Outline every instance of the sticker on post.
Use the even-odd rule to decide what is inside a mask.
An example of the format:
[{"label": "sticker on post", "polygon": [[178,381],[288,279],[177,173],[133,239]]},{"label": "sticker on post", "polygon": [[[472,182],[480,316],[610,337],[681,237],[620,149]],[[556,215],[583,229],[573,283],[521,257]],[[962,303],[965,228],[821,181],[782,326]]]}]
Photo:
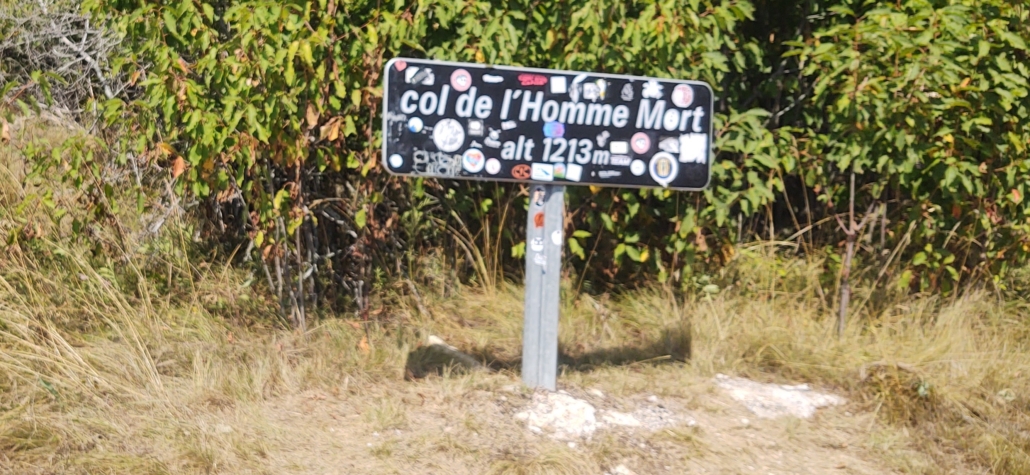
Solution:
[{"label": "sticker on post", "polygon": [[611,154],[629,154],[629,143],[624,141],[614,141],[610,143],[610,147],[609,149]]},{"label": "sticker on post", "polygon": [[546,267],[546,258],[544,254],[540,253],[535,253],[533,259],[534,264],[535,264],[541,267]]},{"label": "sticker on post", "polygon": [[552,232],[551,237],[552,242],[554,245],[561,246],[562,244],[562,234],[561,230],[556,230]]},{"label": "sticker on post", "polygon": [[409,67],[404,70],[405,75],[405,79],[408,84],[418,85],[433,86],[435,83],[435,77],[431,69],[427,68]]},{"label": "sticker on post", "polygon": [[630,156],[624,155],[612,155],[610,158],[610,165],[617,166],[630,166],[632,160]]},{"label": "sticker on post", "polygon": [[495,175],[499,173],[501,169],[501,163],[497,158],[491,158],[486,161],[485,168],[486,172],[492,175]]},{"label": "sticker on post", "polygon": [[659,150],[667,152],[674,154],[678,154],[680,151],[680,143],[681,139],[674,137],[667,137],[661,139],[659,143]]},{"label": "sticker on post", "polygon": [[682,163],[705,163],[707,154],[707,143],[708,135],[701,133],[680,134],[679,141],[679,161]]},{"label": "sticker on post", "polygon": [[413,133],[418,133],[422,131],[424,124],[421,118],[417,117],[413,117],[408,120],[407,126],[409,131]]},{"label": "sticker on post", "polygon": [[581,180],[583,169],[581,165],[573,163],[569,163],[566,167],[565,179],[569,181],[578,182]]},{"label": "sticker on post", "polygon": [[640,154],[646,154],[651,148],[651,141],[649,136],[643,132],[638,132],[631,137],[630,145],[635,153]]},{"label": "sticker on post", "polygon": [[690,106],[693,102],[693,89],[690,85],[681,84],[676,86],[673,90],[671,97],[673,103],[676,107],[685,108]]},{"label": "sticker on post", "polygon": [[632,101],[634,97],[634,92],[633,87],[631,83],[628,83],[623,86],[621,93],[621,97],[623,101]]},{"label": "sticker on post", "polygon": [[484,140],[484,144],[489,147],[495,148],[499,148],[501,146],[500,137],[500,130],[488,127],[489,131],[488,133],[488,137]]},{"label": "sticker on post", "polygon": [[472,78],[470,73],[464,69],[457,69],[452,74],[450,79],[452,88],[459,92],[464,92],[470,88],[472,84]]},{"label": "sticker on post", "polygon": [[533,163],[532,168],[531,179],[538,181],[553,181],[554,177],[554,166],[551,164]]},{"label": "sticker on post", "polygon": [[544,124],[543,129],[544,136],[548,138],[559,138],[564,136],[565,130],[565,126],[560,122],[548,122]]},{"label": "sticker on post", "polygon": [[454,152],[461,148],[464,143],[465,137],[464,129],[460,123],[456,120],[447,118],[442,120],[437,123],[433,130],[433,140],[438,149],[444,152]]},{"label": "sticker on post", "polygon": [[523,164],[519,164],[512,168],[511,174],[513,178],[520,180],[528,180],[531,176],[531,169],[529,165]]},{"label": "sticker on post", "polygon": [[647,167],[645,163],[641,160],[637,159],[632,161],[630,165],[630,169],[631,173],[635,176],[639,176],[643,175],[646,171]]},{"label": "sticker on post", "polygon": [[655,80],[649,80],[644,83],[643,89],[641,93],[641,97],[651,99],[661,99],[663,92],[663,86]]},{"label": "sticker on post", "polygon": [[543,251],[544,246],[544,242],[542,238],[536,237],[531,240],[531,250],[535,252],[539,252]]},{"label": "sticker on post", "polygon": [[402,156],[398,154],[394,154],[389,157],[389,163],[391,167],[396,169],[401,167],[403,165],[404,161]]},{"label": "sticker on post", "polygon": [[553,94],[563,94],[567,93],[567,78],[564,76],[552,76],[550,79],[550,92]]},{"label": "sticker on post", "polygon": [[462,157],[462,166],[465,171],[475,174],[482,171],[486,163],[486,158],[482,151],[473,148],[465,151]]},{"label": "sticker on post", "polygon": [[534,205],[539,206],[544,206],[544,199],[546,195],[545,190],[541,187],[537,187],[534,191],[532,201]]},{"label": "sticker on post", "polygon": [[522,86],[541,86],[547,84],[547,77],[537,74],[521,74],[517,77],[519,81]]},{"label": "sticker on post", "polygon": [[663,187],[668,187],[668,184],[675,178],[678,171],[678,162],[672,155],[667,152],[658,152],[651,159],[648,168],[651,176],[653,180]]}]

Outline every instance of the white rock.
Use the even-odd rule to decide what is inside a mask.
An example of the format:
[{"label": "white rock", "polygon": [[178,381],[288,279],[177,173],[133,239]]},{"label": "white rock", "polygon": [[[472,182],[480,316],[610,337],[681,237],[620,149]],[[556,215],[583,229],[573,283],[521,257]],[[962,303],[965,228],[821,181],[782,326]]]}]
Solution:
[{"label": "white rock", "polygon": [[544,392],[538,392],[533,395],[530,405],[523,411],[515,415],[517,419],[526,421],[528,429],[534,432],[548,432],[553,439],[564,440],[590,436],[598,427],[595,408],[587,402],[565,394]]},{"label": "white rock", "polygon": [[632,415],[615,411],[608,411],[602,414],[602,420],[608,424],[629,427],[638,427],[642,425],[640,421]]},{"label": "white rock", "polygon": [[619,465],[611,472],[615,475],[637,475],[633,471],[629,469],[624,465]]},{"label": "white rock", "polygon": [[781,385],[760,383],[743,378],[730,377],[722,374],[716,374],[715,384],[722,389],[732,398],[741,403],[753,413],[762,418],[774,418],[788,415],[800,418],[810,418],[817,409],[829,406],[845,404],[845,399],[838,396],[812,391],[807,384],[795,385]]},{"label": "white rock", "polygon": [[596,389],[592,389],[588,390],[588,393],[596,397],[604,399],[603,398],[605,397],[603,393],[600,390]]}]

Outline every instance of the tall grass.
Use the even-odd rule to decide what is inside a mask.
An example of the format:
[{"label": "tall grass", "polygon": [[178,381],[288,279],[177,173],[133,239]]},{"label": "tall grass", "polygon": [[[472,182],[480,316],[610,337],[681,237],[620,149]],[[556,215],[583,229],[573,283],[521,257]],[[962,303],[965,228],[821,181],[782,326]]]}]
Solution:
[{"label": "tall grass", "polygon": [[[189,238],[188,221],[173,218],[159,235],[124,244],[99,227],[91,240],[78,239],[39,202],[42,190],[23,186],[23,169],[15,148],[0,148],[0,234],[13,237],[0,255],[0,473],[62,472],[155,474],[260,471],[269,446],[237,435],[213,433],[207,420],[218,411],[237,410],[246,425],[244,409],[311,390],[375,400],[363,422],[380,430],[412,426],[402,400],[390,399],[390,384],[403,384],[407,359],[428,335],[437,335],[500,372],[501,382],[516,379],[521,346],[522,289],[499,280],[488,290],[429,285],[411,293],[409,285],[387,287],[374,297],[369,322],[326,315],[304,335],[282,327],[275,320],[275,300],[251,284],[262,281],[250,272],[200,255]],[[614,392],[683,394],[685,385],[722,371],[768,381],[807,382],[848,395],[855,409],[875,413],[883,432],[902,431],[929,462],[918,472],[947,474],[957,464],[992,473],[1030,473],[1030,313],[1026,302],[972,289],[954,298],[907,294],[884,282],[856,285],[856,301],[870,301],[854,311],[842,339],[835,336],[832,304],[822,299],[822,263],[742,249],[733,262],[710,278],[721,290],[679,294],[660,286],[619,295],[577,295],[569,282],[564,282],[560,334],[562,386],[583,387],[602,381]],[[494,473],[587,473],[603,465],[564,449],[534,452],[491,454]],[[417,282],[445,282],[449,278],[439,261],[429,257]],[[883,457],[904,468],[911,453],[884,448]],[[58,207],[75,210],[75,195],[57,190]],[[466,379],[454,378],[453,397],[471,390]],[[380,447],[374,456],[389,458],[392,451]],[[22,132],[46,135],[48,128]]]}]

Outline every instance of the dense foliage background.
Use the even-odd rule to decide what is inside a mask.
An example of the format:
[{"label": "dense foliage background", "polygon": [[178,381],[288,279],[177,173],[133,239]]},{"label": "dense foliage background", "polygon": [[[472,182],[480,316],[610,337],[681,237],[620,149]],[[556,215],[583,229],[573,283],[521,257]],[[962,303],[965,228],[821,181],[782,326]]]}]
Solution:
[{"label": "dense foliage background", "polygon": [[[85,0],[82,5],[39,3],[4,15],[0,35],[24,39],[23,19],[75,13],[122,39],[121,46],[97,64],[104,72],[87,79],[91,84],[120,87],[64,107],[89,128],[57,149],[33,148],[36,179],[63,179],[83,189],[100,223],[119,212],[112,196],[132,189],[157,226],[172,208],[184,206],[203,218],[198,237],[237,252],[237,259],[253,259],[296,323],[303,323],[305,302],[362,307],[373,287],[396,278],[418,280],[425,256],[443,256],[454,278],[490,286],[520,277],[526,189],[521,185],[396,179],[378,165],[382,64],[396,56],[697,79],[711,83],[718,98],[713,183],[704,193],[572,187],[568,196],[568,268],[579,289],[600,291],[658,279],[680,288],[706,285],[705,275],[734,257],[735,243],[755,241],[810,256],[826,256],[827,280],[835,279],[844,234],[833,217],[854,208],[858,220],[868,215],[856,257],[871,278],[909,289],[951,291],[970,285],[992,283],[1030,256],[1030,204],[1026,201],[1030,140],[1030,5],[1012,0],[613,1],[603,0],[415,1]],[[6,120],[12,120],[12,106],[82,98],[66,92],[60,61],[18,74],[9,45],[65,44],[60,36],[0,44]],[[72,27],[66,35],[77,42],[86,36]],[[91,224],[75,222],[72,230],[85,233]],[[8,242],[16,246],[26,233],[15,233]]]}]

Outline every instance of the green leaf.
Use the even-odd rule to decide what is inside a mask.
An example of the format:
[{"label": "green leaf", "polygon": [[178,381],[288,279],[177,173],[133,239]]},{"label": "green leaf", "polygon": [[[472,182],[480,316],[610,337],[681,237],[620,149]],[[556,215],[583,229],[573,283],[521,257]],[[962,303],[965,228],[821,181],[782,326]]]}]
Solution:
[{"label": "green leaf", "polygon": [[580,260],[586,260],[585,251],[577,239],[569,238],[568,241],[570,252],[580,258]]},{"label": "green leaf", "polygon": [[177,27],[177,20],[169,7],[163,9],[162,15],[166,29],[174,36],[178,38],[179,34]]},{"label": "green leaf", "polygon": [[367,211],[363,208],[357,212],[354,217],[355,223],[359,230],[364,228],[367,223]]}]

